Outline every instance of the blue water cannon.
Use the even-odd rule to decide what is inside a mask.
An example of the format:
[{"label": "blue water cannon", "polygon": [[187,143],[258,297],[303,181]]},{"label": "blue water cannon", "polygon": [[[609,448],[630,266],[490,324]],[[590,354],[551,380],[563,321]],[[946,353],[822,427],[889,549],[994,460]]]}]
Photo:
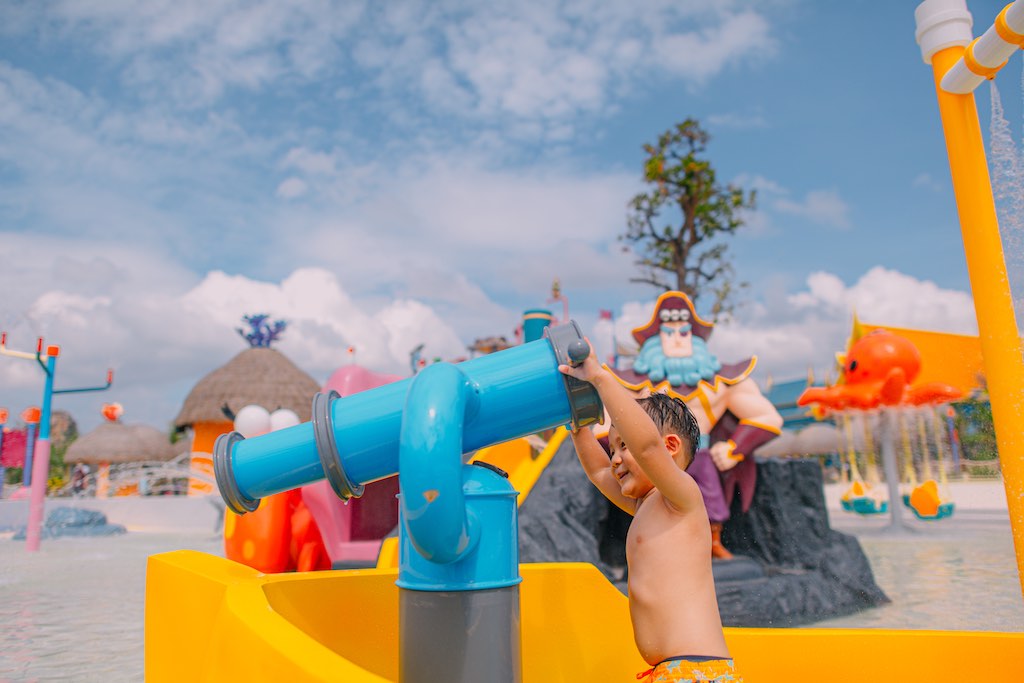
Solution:
[{"label": "blue water cannon", "polygon": [[457,364],[435,363],[413,377],[342,398],[335,391],[313,397],[312,421],[245,440],[237,431],[218,437],[212,458],[218,487],[228,507],[238,515],[256,510],[261,498],[326,478],[341,499],[360,496],[366,484],[398,473],[400,487],[399,504],[400,672],[402,681],[520,681],[518,582],[517,494],[504,474],[495,468],[464,465],[465,453],[565,424],[575,430],[600,421],[605,411],[594,386],[558,372],[559,364],[579,365],[591,352],[575,322],[548,328],[541,339]]},{"label": "blue water cannon", "polygon": [[[435,429],[458,427],[457,434],[446,432],[447,445],[461,454],[565,424],[574,429],[601,421],[604,409],[594,387],[558,372],[558,364],[579,364],[590,352],[575,321],[550,328],[544,338],[457,364],[435,363],[413,377],[343,398],[333,391],[314,396],[311,422],[246,439],[236,431],[220,436],[215,443],[213,458],[217,485],[229,509],[240,515],[256,510],[262,497],[289,490],[326,478],[340,498],[360,497],[365,484],[399,473],[403,424],[429,420]],[[434,457],[425,467],[424,479],[432,480],[452,476],[445,469],[456,469]],[[437,450],[429,435],[418,436],[410,425],[408,439],[423,438],[423,443],[409,445],[415,451]],[[406,415],[411,409],[424,415]]]}]

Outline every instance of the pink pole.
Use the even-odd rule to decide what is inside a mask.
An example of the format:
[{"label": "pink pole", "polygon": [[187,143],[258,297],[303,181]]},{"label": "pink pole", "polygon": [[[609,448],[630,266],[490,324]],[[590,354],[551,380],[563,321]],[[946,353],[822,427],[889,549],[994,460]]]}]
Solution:
[{"label": "pink pole", "polygon": [[50,452],[50,439],[39,438],[36,445],[35,459],[33,463],[28,525],[26,535],[26,550],[31,551],[39,551],[46,489],[49,470]]}]

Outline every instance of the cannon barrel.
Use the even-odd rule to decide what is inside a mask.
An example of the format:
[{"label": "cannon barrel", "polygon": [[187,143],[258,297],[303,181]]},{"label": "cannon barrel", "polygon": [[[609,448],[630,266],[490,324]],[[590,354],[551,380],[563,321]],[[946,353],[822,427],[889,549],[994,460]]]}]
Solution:
[{"label": "cannon barrel", "polygon": [[[257,509],[260,498],[327,478],[335,492],[343,499],[360,496],[365,484],[396,474],[399,469],[399,450],[403,413],[414,377],[342,398],[334,392],[314,396],[312,421],[248,439],[233,431],[216,439],[213,456],[217,485],[228,507],[239,515]],[[454,365],[464,379],[466,392],[461,447],[464,453],[565,424],[576,428],[597,422],[604,416],[601,401],[592,386],[558,372],[557,365],[582,362],[589,350],[575,321],[549,328],[544,338]]]}]

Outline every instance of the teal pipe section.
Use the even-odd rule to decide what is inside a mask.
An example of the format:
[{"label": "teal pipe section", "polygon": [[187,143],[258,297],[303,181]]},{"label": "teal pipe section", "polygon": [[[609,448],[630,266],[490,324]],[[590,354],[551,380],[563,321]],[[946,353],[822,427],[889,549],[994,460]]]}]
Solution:
[{"label": "teal pipe section", "polygon": [[[405,517],[404,499],[409,493],[400,493],[399,552],[399,572],[397,584],[400,588],[419,591],[475,591],[512,587],[523,581],[519,574],[517,493],[504,473],[490,465],[479,462],[461,466],[460,483],[469,529],[469,546],[453,561],[441,563],[424,556],[421,546],[436,559],[447,558],[451,553],[435,553],[430,544],[441,538],[428,535],[418,540],[419,545],[414,544]],[[430,459],[435,455],[421,454]]]},{"label": "teal pipe section", "polygon": [[41,406],[41,414],[39,430],[39,439],[48,441],[50,436],[51,409],[55,368],[57,359],[56,355],[48,355],[45,367],[46,375],[42,405]]},{"label": "teal pipe section", "polygon": [[234,445],[232,456],[239,461],[247,463],[246,467],[236,467],[234,471],[238,486],[250,498],[258,498],[293,489],[323,478],[324,474],[316,449],[312,423],[304,423],[292,427],[270,432],[256,439],[239,439]]},{"label": "teal pipe section", "polygon": [[417,375],[408,392],[400,434],[399,459],[399,478],[401,495],[401,512],[410,540],[420,555],[431,562],[445,564],[461,559],[479,539],[480,531],[478,520],[468,514],[463,493],[462,462],[464,424],[480,410],[480,398],[469,378],[454,365],[436,364],[426,368]]},{"label": "teal pipe section", "polygon": [[[343,398],[321,393],[313,400],[313,421],[246,440],[236,433],[220,436],[214,446],[214,467],[219,489],[230,509],[240,514],[256,509],[260,498],[326,478],[340,498],[359,497],[365,484],[399,473],[400,442],[408,395],[418,376]],[[458,364],[437,363],[429,367],[448,368],[429,375],[457,372],[469,403],[461,416],[461,454],[565,424],[576,428],[600,421],[604,410],[593,386],[559,373],[558,364],[580,361],[589,351],[575,322],[547,329],[545,338]]]}]

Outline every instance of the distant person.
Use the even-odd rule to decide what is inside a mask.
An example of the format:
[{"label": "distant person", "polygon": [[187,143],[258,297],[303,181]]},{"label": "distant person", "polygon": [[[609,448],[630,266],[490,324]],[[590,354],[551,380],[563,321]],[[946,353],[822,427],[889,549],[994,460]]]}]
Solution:
[{"label": "distant person", "polygon": [[561,372],[592,384],[598,392],[610,417],[609,442],[611,458],[588,427],[571,434],[577,453],[590,481],[610,500],[633,517],[626,540],[629,606],[636,647],[651,669],[637,676],[649,682],[726,680],[740,682],[724,638],[711,567],[711,534],[701,492],[693,478],[685,471],[698,447],[700,436],[698,423],[682,400],[659,393],[638,400],[596,358],[592,348],[589,356],[579,367],[559,366]]},{"label": "distant person", "polygon": [[86,479],[88,471],[83,463],[77,463],[73,469],[71,481],[72,495],[76,497],[81,497],[84,493],[86,486]]}]

